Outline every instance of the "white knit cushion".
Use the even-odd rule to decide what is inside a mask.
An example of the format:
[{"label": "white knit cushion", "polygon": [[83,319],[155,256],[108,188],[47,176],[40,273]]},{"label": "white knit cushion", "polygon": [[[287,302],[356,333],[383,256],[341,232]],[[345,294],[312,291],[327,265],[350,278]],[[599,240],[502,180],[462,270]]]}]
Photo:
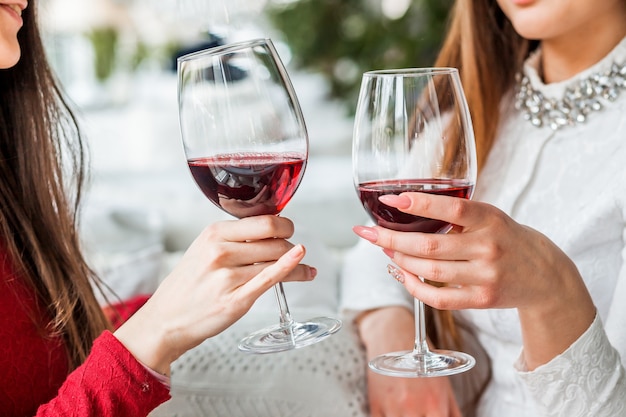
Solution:
[{"label": "white knit cushion", "polygon": [[[279,323],[278,308],[274,290],[269,290],[258,299],[248,313],[230,328],[183,355],[172,365],[172,399],[154,411],[152,417],[367,417],[367,409],[365,352],[352,324],[343,319],[343,328],[322,342],[292,351],[259,355],[240,352],[237,347],[240,340],[251,332]],[[287,301],[294,320],[301,321],[320,316],[338,317],[338,269],[335,256],[319,239],[299,229],[290,241],[303,243],[307,249],[305,262],[318,268],[318,276],[311,282],[289,282],[284,285]]]},{"label": "white knit cushion", "polygon": [[172,371],[172,399],[155,410],[150,417],[328,417],[332,416],[353,417],[367,417],[366,368],[364,351],[353,328],[345,323],[340,331],[320,343],[292,351],[261,355],[239,352],[236,345],[247,333],[273,322],[265,316],[263,326],[260,320],[245,320],[190,351],[173,364]]}]

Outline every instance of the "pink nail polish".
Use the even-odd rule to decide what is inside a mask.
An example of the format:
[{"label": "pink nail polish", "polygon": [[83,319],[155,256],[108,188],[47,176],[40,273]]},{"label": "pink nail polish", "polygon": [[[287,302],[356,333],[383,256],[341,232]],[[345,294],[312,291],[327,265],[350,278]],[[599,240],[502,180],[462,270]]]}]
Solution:
[{"label": "pink nail polish", "polygon": [[383,195],[379,197],[379,201],[390,206],[400,209],[406,209],[410,207],[411,203],[410,199],[408,197],[391,194],[386,194],[388,195]]},{"label": "pink nail polish", "polygon": [[361,226],[355,226],[354,228],[353,226],[353,231],[359,236],[373,243],[377,242],[378,236],[378,235],[375,229],[369,227]]}]

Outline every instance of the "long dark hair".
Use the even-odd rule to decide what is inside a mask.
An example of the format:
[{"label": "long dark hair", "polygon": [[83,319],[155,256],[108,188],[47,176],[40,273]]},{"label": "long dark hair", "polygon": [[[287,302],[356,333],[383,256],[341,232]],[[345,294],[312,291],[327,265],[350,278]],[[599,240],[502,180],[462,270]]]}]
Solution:
[{"label": "long dark hair", "polygon": [[14,67],[0,71],[0,224],[1,238],[17,274],[35,293],[48,315],[43,330],[48,337],[62,337],[67,347],[70,369],[77,367],[88,354],[93,341],[108,325],[92,289],[93,274],[81,254],[79,238],[77,232],[78,210],[85,173],[86,154],[76,121],[63,96],[48,65],[37,25],[36,2],[31,2],[23,14],[24,25],[18,35],[21,51],[21,59]]}]

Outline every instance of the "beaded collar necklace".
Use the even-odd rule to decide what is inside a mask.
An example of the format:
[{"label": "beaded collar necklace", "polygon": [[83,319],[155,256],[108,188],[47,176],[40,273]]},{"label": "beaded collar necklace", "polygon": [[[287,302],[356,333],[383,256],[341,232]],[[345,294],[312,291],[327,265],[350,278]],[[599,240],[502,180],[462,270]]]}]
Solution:
[{"label": "beaded collar necklace", "polygon": [[626,63],[619,64],[613,63],[609,71],[595,73],[581,80],[574,86],[567,88],[562,98],[558,99],[545,97],[541,92],[534,89],[528,77],[523,73],[517,74],[517,86],[515,107],[523,112],[523,117],[537,127],[548,126],[555,131],[564,127],[584,123],[592,112],[603,110],[605,103],[615,101],[622,90],[626,90]]}]

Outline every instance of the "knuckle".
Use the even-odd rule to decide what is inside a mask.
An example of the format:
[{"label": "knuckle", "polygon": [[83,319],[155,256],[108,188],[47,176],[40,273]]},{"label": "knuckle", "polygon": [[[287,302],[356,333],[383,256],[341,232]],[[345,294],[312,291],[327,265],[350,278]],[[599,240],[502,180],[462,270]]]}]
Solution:
[{"label": "knuckle", "polygon": [[234,270],[227,268],[222,268],[220,271],[220,279],[227,282],[232,281],[238,278],[237,274]]},{"label": "knuckle", "polygon": [[274,274],[266,273],[269,271],[265,270],[256,277],[259,281],[260,285],[264,288],[268,288],[272,286],[277,280],[274,279],[274,278],[276,274]]},{"label": "knuckle", "polygon": [[415,209],[421,212],[427,212],[431,210],[432,206],[432,201],[428,198],[421,198],[415,199],[411,194],[410,198],[411,202],[411,209]]},{"label": "knuckle", "polygon": [[488,240],[482,244],[482,254],[487,260],[491,262],[502,258],[505,252],[503,248],[499,242],[494,240]]},{"label": "knuckle", "polygon": [[209,253],[208,260],[209,263],[215,265],[221,265],[225,263],[230,257],[230,252],[226,246],[227,245],[220,244],[218,245],[214,245]]},{"label": "knuckle", "polygon": [[444,272],[440,266],[436,263],[432,262],[429,266],[429,270],[427,278],[432,281],[434,281],[433,285],[438,286],[439,286],[438,282],[439,283],[444,281]]},{"label": "knuckle", "polygon": [[268,233],[270,233],[274,236],[283,237],[289,237],[293,235],[295,228],[293,222],[289,219],[284,217],[274,216],[264,216],[264,222],[263,226]]},{"label": "knuckle", "polygon": [[240,316],[251,308],[253,304],[252,298],[239,293],[237,293],[231,297],[231,301],[227,303],[227,307],[224,307],[227,311],[226,315],[229,317],[233,317],[235,318]]},{"label": "knuckle", "polygon": [[204,228],[201,234],[204,240],[212,241],[217,239],[215,238],[219,238],[220,234],[219,229],[219,225],[216,223],[212,223]]},{"label": "knuckle", "polygon": [[427,257],[431,257],[437,255],[440,249],[439,240],[434,237],[430,235],[426,235],[422,240],[419,249],[421,254]]},{"label": "knuckle", "polygon": [[484,281],[488,285],[492,286],[496,285],[499,279],[500,274],[498,270],[495,268],[487,265],[483,268],[482,273],[482,277]]},{"label": "knuckle", "polygon": [[497,292],[492,289],[488,287],[489,288],[484,288],[477,294],[476,301],[477,308],[486,309],[495,306],[497,303]]},{"label": "knuckle", "polygon": [[493,225],[496,230],[503,230],[511,228],[511,223],[512,219],[503,212],[499,210],[492,210],[489,214],[491,221]]},{"label": "knuckle", "polygon": [[430,306],[436,309],[441,310],[447,310],[451,309],[452,306],[450,301],[445,297],[443,295],[440,291],[436,291],[432,298],[428,303]]},{"label": "knuckle", "polygon": [[416,400],[415,395],[412,391],[402,390],[395,393],[396,398],[396,402],[400,405],[402,409],[414,409],[416,406]]},{"label": "knuckle", "polygon": [[457,219],[460,219],[466,216],[468,209],[468,204],[467,200],[463,199],[453,199],[452,203],[451,201],[450,209],[453,217]]},{"label": "knuckle", "polygon": [[278,227],[278,218],[275,216],[259,216],[257,220],[260,224],[260,227],[264,230],[270,232],[277,229]]}]

